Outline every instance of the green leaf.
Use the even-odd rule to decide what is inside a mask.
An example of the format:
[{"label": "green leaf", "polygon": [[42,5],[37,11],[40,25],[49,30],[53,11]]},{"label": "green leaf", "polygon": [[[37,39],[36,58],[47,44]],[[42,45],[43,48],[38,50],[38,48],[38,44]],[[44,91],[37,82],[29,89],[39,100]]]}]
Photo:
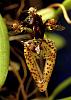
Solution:
[{"label": "green leaf", "polygon": [[[47,19],[56,18],[57,20],[58,17],[62,12],[61,8],[59,8],[56,10],[53,8],[47,8],[49,7],[45,8],[40,10],[39,9],[37,13],[42,16],[42,19],[44,23]],[[66,10],[70,10],[71,8],[71,0],[64,0],[63,3],[62,3]]]},{"label": "green leaf", "polygon": [[[48,100],[54,100],[55,97],[63,90],[70,85],[71,85],[71,77],[68,78],[58,85],[51,95]],[[60,100],[61,100],[61,99],[60,98]],[[63,100],[63,99],[62,98],[62,100]],[[67,100],[68,100],[68,99],[67,98]],[[69,98],[69,100],[70,100],[70,99]]]},{"label": "green leaf", "polygon": [[63,48],[65,46],[66,42],[64,38],[59,35],[51,33],[45,33],[44,38],[49,38],[54,41],[57,48],[58,49]]},{"label": "green leaf", "polygon": [[62,3],[63,5],[66,9],[67,10],[71,9],[71,0],[64,0]]},{"label": "green leaf", "polygon": [[36,13],[42,16],[42,19],[44,23],[47,19],[54,18],[52,17],[56,16],[56,10],[52,8],[45,8],[40,10]]},{"label": "green leaf", "polygon": [[71,100],[71,97],[65,97],[67,98],[57,99],[60,100]]},{"label": "green leaf", "polygon": [[2,87],[6,79],[8,73],[9,61],[10,48],[9,43],[8,33],[7,28],[1,15],[0,16],[0,87]]}]

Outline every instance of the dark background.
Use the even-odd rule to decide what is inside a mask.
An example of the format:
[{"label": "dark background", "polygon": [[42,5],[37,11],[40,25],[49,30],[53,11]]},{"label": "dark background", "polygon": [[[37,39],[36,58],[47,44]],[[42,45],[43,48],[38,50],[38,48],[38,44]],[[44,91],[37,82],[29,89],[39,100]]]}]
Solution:
[{"label": "dark background", "polygon": [[[54,89],[55,89],[57,85],[67,78],[71,76],[71,25],[68,24],[65,20],[63,16],[63,15],[62,13],[59,17],[59,22],[60,20],[61,24],[65,26],[66,28],[65,30],[61,32],[61,31],[55,33],[58,34],[63,37],[64,37],[66,41],[66,45],[64,47],[57,51],[57,57],[55,66],[51,79],[49,83],[48,89],[49,95],[51,94]],[[17,0],[2,0],[2,1],[0,0],[0,2],[2,2],[1,6],[0,7],[0,11],[2,14],[3,16],[5,13],[9,13],[3,9],[3,7],[8,5],[11,4],[16,3],[21,1]],[[71,86],[68,87],[59,94],[56,98],[62,98],[67,96],[71,96]],[[42,4],[41,8],[45,8],[46,7],[50,4],[55,3],[57,2],[62,3],[63,0],[42,0]],[[25,5],[26,9],[30,7],[30,2],[31,1],[27,0],[25,1]],[[71,11],[68,11],[69,16],[71,16]],[[37,0],[36,1],[37,3]],[[39,10],[39,7],[38,8]]]}]

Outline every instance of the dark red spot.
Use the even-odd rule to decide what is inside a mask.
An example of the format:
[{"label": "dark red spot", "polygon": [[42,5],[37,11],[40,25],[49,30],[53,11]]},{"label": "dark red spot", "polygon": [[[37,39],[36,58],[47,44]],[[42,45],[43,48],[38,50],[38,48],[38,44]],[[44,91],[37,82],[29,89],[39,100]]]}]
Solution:
[{"label": "dark red spot", "polygon": [[51,64],[48,65],[51,66]]},{"label": "dark red spot", "polygon": [[[41,88],[43,88],[44,85],[41,85]],[[42,91],[43,91],[44,90],[42,90]]]},{"label": "dark red spot", "polygon": [[46,75],[48,75],[47,72]]}]

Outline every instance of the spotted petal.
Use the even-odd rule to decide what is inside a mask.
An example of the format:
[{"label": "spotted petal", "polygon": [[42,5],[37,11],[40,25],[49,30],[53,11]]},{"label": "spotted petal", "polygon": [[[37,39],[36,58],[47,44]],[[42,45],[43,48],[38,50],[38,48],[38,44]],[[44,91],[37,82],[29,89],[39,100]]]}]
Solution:
[{"label": "spotted petal", "polygon": [[[24,43],[24,54],[26,61],[28,67],[31,74],[33,78],[36,83],[36,85],[37,85],[40,92],[43,92],[47,89],[48,83],[50,79],[50,77],[52,73],[53,68],[55,63],[56,53],[56,48],[54,42],[48,39],[49,40],[42,39],[39,39],[35,40],[30,40]],[[45,59],[45,62],[43,68],[41,67],[43,64],[43,60],[42,63],[37,63],[37,59],[39,62],[42,57],[44,61]],[[44,70],[41,70],[42,69]]]}]

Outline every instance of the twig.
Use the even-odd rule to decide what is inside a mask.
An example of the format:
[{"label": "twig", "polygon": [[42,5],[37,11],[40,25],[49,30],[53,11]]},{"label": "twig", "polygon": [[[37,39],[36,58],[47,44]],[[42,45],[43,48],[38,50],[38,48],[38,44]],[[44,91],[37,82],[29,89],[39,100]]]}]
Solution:
[{"label": "twig", "polygon": [[15,40],[24,39],[25,40],[26,39],[30,39],[30,36],[28,35],[17,35],[15,36],[9,36],[9,40],[11,41]]},{"label": "twig", "polygon": [[25,0],[20,0],[21,2],[20,6],[17,12],[17,17],[19,17],[22,11],[22,9],[23,9],[25,4],[24,3]]},{"label": "twig", "polygon": [[6,10],[10,10],[18,7],[18,4],[12,4],[4,8]]},{"label": "twig", "polygon": [[38,90],[37,86],[28,96],[27,98],[28,98],[35,94]]},{"label": "twig", "polygon": [[26,88],[27,93],[29,88],[29,87],[32,80],[32,77],[30,77],[27,83]]},{"label": "twig", "polygon": [[46,89],[45,94],[48,99],[48,91]]},{"label": "twig", "polygon": [[[13,65],[14,70],[13,71],[15,74],[20,84],[20,86],[23,97],[24,100],[27,100],[27,96],[25,92],[24,87],[22,83],[23,83],[18,72],[19,71],[16,71],[14,66]],[[19,55],[19,53],[18,55],[12,47],[11,46],[11,51],[18,57],[22,64],[23,66],[24,64],[24,63],[22,59]],[[24,72],[25,78],[26,76]],[[25,68],[25,67],[24,66],[24,68]]]},{"label": "twig", "polygon": [[[23,69],[24,73],[23,84],[27,76],[27,68],[26,70],[27,67],[24,61],[20,55],[15,52],[13,53],[17,56],[15,57],[19,57],[18,58],[21,62]],[[22,53],[19,49],[15,48],[15,50],[22,54]],[[24,54],[23,53],[23,55],[24,55]]]}]

